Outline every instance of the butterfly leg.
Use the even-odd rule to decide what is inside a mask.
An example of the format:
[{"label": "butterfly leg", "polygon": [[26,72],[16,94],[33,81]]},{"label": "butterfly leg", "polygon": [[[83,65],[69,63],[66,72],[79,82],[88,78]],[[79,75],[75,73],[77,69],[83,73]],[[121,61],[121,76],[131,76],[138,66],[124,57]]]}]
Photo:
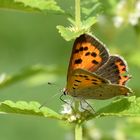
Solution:
[{"label": "butterfly leg", "polygon": [[74,112],[74,109],[72,105],[73,104],[73,100],[71,103],[66,101],[62,98],[65,94],[63,94],[59,97],[60,99],[60,100],[71,107]]},{"label": "butterfly leg", "polygon": [[[95,111],[93,107],[85,100],[84,99],[80,101],[80,103],[81,109],[82,109],[91,113],[90,110],[87,109],[87,107],[90,107],[93,111],[95,114]],[[83,100],[86,104],[87,105],[85,109],[85,106],[84,108],[82,102]]]},{"label": "butterfly leg", "polygon": [[67,104],[69,104],[69,103],[65,101],[62,97],[65,95],[63,94],[61,94],[59,98],[61,101]]}]

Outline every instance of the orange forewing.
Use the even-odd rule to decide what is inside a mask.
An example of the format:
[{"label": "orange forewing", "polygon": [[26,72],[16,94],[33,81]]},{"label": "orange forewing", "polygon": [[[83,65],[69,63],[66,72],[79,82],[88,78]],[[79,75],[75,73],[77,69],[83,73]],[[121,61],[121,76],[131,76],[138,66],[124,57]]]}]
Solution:
[{"label": "orange forewing", "polygon": [[108,51],[107,50],[103,44],[94,37],[86,34],[84,34],[75,40],[73,47],[73,49],[72,53],[68,70],[68,77],[74,69],[78,69],[79,68],[90,71],[90,72],[94,72],[95,71],[105,63],[106,63],[109,57]]}]

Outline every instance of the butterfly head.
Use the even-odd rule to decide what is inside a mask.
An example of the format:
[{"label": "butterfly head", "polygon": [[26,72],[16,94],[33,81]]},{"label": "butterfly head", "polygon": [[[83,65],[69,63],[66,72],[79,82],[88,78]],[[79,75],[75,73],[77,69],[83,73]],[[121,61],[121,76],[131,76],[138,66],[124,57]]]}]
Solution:
[{"label": "butterfly head", "polygon": [[67,95],[68,92],[66,88],[62,88],[64,89],[62,91],[64,95]]}]

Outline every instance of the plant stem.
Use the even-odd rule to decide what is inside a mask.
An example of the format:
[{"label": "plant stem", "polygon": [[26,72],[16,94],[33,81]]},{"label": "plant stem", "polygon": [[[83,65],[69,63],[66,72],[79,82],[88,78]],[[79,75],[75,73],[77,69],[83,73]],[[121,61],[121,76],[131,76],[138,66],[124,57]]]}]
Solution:
[{"label": "plant stem", "polygon": [[[80,0],[75,0],[75,21],[77,30],[81,29],[80,28],[81,20],[80,5]],[[75,140],[82,140],[82,125],[79,123],[77,123],[75,127]],[[75,102],[75,107],[78,111],[79,105],[79,104],[76,100]]]},{"label": "plant stem", "polygon": [[78,123],[77,123],[75,127],[75,140],[82,140],[82,125]]},{"label": "plant stem", "polygon": [[75,0],[75,19],[77,30],[79,30],[80,29],[81,19],[80,6],[80,0]]}]

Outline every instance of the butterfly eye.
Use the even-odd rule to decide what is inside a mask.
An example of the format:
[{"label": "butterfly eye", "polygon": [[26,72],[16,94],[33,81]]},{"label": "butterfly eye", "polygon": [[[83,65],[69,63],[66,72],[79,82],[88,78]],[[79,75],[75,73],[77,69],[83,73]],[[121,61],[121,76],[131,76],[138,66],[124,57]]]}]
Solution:
[{"label": "butterfly eye", "polygon": [[65,87],[62,91],[64,95],[67,95],[67,89]]}]

